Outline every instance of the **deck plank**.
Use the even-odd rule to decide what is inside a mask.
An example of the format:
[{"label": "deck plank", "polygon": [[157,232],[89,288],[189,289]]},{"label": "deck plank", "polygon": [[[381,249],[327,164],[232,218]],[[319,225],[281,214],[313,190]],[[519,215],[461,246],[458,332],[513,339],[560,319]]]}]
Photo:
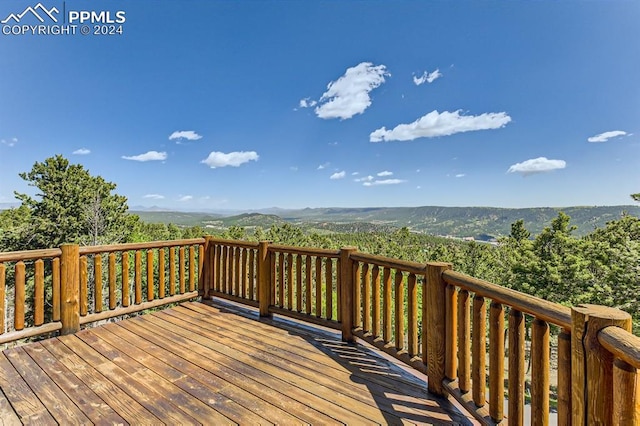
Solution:
[{"label": "deck plank", "polygon": [[[39,343],[33,343],[35,344],[23,346],[25,351],[50,378],[73,402],[84,414],[92,423],[103,423],[118,424],[123,423],[126,421],[120,416],[91,389],[83,382],[72,373],[47,350]],[[69,419],[61,418],[57,419],[66,421]]]},{"label": "deck plank", "polygon": [[338,409],[334,409],[333,405],[322,399],[299,388],[290,386],[278,378],[265,373],[249,365],[242,364],[234,359],[223,356],[210,349],[200,346],[195,346],[180,336],[172,336],[157,337],[158,329],[154,327],[149,328],[137,322],[130,321],[119,325],[169,350],[173,350],[182,347],[185,351],[189,351],[199,359],[207,359],[212,372],[224,374],[226,380],[232,381],[236,380],[243,381],[256,381],[265,389],[278,397],[285,395],[318,413],[309,419],[306,413],[309,410],[294,411],[292,407],[290,412],[297,417],[307,419],[312,423],[332,424],[341,422],[341,414],[348,416],[352,423],[357,420],[362,423],[364,418],[354,418],[348,412],[343,413]]},{"label": "deck plank", "polygon": [[246,371],[259,371],[286,382],[285,386],[293,386],[310,394],[317,398],[318,403],[323,404],[335,414],[351,423],[388,422],[377,408],[363,404],[331,389],[297,375],[285,369],[252,357],[227,346],[227,341],[219,336],[213,339],[214,334],[208,334],[201,330],[200,335],[186,330],[190,326],[182,324],[185,328],[162,320],[152,314],[136,318],[135,321],[160,329],[170,330],[172,334],[195,340],[198,344],[205,348],[212,357],[232,359]]},{"label": "deck plank", "polygon": [[137,379],[123,370],[114,363],[100,354],[73,334],[57,338],[71,350],[101,373],[107,378],[127,393],[155,415],[162,419],[175,424],[199,424],[193,417],[181,410],[181,407],[174,404],[155,388],[158,384]]},{"label": "deck plank", "polygon": [[20,420],[26,424],[56,425],[57,423],[30,387],[24,380],[5,355],[9,350],[3,353],[0,357],[0,387],[15,411]]},{"label": "deck plank", "polygon": [[[264,351],[264,347],[257,342],[239,342],[227,337],[220,326],[213,331],[205,327],[206,323],[201,321],[197,326],[188,323],[184,317],[180,318],[167,312],[160,312],[153,315],[184,329],[193,331],[200,328],[200,333],[206,337],[216,340],[230,349],[243,354],[239,360],[247,362],[251,359],[255,360],[253,365],[273,374],[278,370],[281,378],[294,385],[307,389],[314,389],[314,393],[319,396],[367,418],[368,420],[376,422],[401,423],[401,418],[397,416],[391,403],[385,398],[382,392],[377,395],[380,402],[383,402],[384,407],[376,403],[376,397],[371,395],[370,390],[364,382],[359,384],[351,381],[349,375],[343,380],[336,374],[328,374],[324,371],[319,371],[317,364],[304,359],[299,365],[286,359],[274,356]],[[387,408],[383,413],[380,408]]]},{"label": "deck plank", "polygon": [[[397,390],[398,374],[393,372],[393,365],[385,359],[374,357],[351,345],[325,339],[329,347],[324,347],[322,342],[311,343],[315,351],[299,350],[297,345],[272,339],[267,339],[261,334],[247,332],[243,333],[240,324],[243,320],[228,322],[224,316],[218,315],[214,317],[209,315],[205,317],[197,316],[197,323],[217,335],[232,339],[228,346],[244,351],[254,357],[264,360],[282,368],[288,368],[295,374],[302,376],[348,395],[353,398],[373,406],[377,406],[385,412],[392,416],[400,415],[416,421],[435,420],[445,420],[449,418],[448,413],[429,397],[426,391],[426,382],[420,382],[421,388],[411,382],[402,388],[402,395]],[[173,309],[154,314],[162,318],[176,317],[187,321],[191,318],[186,307],[178,307]],[[400,400],[404,403],[402,413],[397,413],[397,404]],[[337,354],[342,362],[334,362]],[[412,384],[416,389],[411,389]]]},{"label": "deck plank", "polygon": [[301,420],[289,414],[284,410],[270,404],[259,397],[214,375],[206,370],[178,356],[143,339],[116,325],[102,328],[101,338],[115,347],[131,356],[137,354],[137,359],[142,360],[147,356],[142,353],[151,354],[160,358],[177,370],[194,379],[193,388],[190,392],[196,397],[205,400],[209,397],[209,392],[216,392],[249,408],[257,414],[278,424],[292,424],[300,422]]},{"label": "deck plank", "polygon": [[160,418],[155,416],[137,401],[81,358],[56,338],[47,340],[41,342],[42,346],[55,356],[61,362],[78,378],[91,389],[121,416],[126,419],[135,419],[141,423],[156,424],[161,423]]},{"label": "deck plank", "polygon": [[203,423],[213,422],[217,424],[232,423],[241,420],[254,424],[271,424],[267,420],[250,412],[235,402],[215,391],[209,392],[205,397],[198,391],[199,387],[194,380],[155,357],[151,356],[140,350],[135,350],[131,343],[127,342],[131,356],[117,349],[104,339],[104,335],[109,333],[106,330],[84,330],[76,334],[83,341],[101,353],[115,353],[119,354],[112,361],[118,365],[127,364],[137,367],[133,378],[154,383],[157,390],[174,404],[185,410],[197,420]]},{"label": "deck plank", "polygon": [[445,399],[432,397],[426,390],[426,376],[410,374],[395,361],[379,355],[375,349],[342,342],[339,334],[285,320],[258,318],[255,311],[223,303],[186,302],[176,307],[86,329],[72,335],[58,337],[3,351],[0,359],[0,424],[63,424],[84,423],[107,424],[328,424],[473,424]]}]

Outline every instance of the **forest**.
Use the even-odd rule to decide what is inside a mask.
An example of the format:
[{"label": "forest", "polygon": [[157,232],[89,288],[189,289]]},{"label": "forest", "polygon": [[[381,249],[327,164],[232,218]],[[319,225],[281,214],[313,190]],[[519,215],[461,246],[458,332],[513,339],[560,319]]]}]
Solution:
[{"label": "forest", "polygon": [[[519,291],[569,306],[586,303],[618,307],[632,314],[635,335],[640,332],[640,219],[626,214],[585,235],[577,236],[570,217],[561,211],[534,237],[521,219],[512,223],[510,234],[499,239],[496,245],[447,239],[409,231],[406,226],[385,232],[311,232],[287,223],[248,230],[239,226],[232,226],[224,230],[215,230],[215,235],[230,239],[267,240],[280,244],[324,248],[357,247],[358,251],[418,262],[437,261],[451,262],[455,270]],[[213,231],[196,226],[187,227],[161,223],[147,223],[128,211],[127,198],[115,193],[116,185],[90,173],[81,165],[70,164],[63,156],[56,156],[34,164],[31,171],[19,175],[38,191],[35,197],[19,193],[15,194],[21,206],[0,212],[0,251],[30,250],[57,247],[64,243],[95,245],[200,237]],[[634,201],[640,201],[640,194],[631,194]]]}]

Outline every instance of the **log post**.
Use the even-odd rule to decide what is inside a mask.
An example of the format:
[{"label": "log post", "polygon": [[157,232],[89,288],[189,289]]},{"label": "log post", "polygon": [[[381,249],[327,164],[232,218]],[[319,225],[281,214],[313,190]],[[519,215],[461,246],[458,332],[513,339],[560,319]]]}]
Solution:
[{"label": "log post", "polygon": [[79,253],[79,246],[74,244],[64,244],[60,247],[62,252],[61,257],[61,291],[60,293],[61,301],[60,305],[61,309],[62,335],[72,334],[80,330],[79,293],[79,285],[80,277],[79,264],[80,260]]},{"label": "log post", "polygon": [[212,283],[213,260],[212,251],[213,244],[212,243],[213,236],[205,236],[204,253],[204,258],[202,261],[202,270],[199,278],[198,295],[204,300],[210,300],[211,298],[209,293]]},{"label": "log post", "polygon": [[437,262],[431,262],[426,264],[426,280],[423,290],[423,295],[426,295],[425,306],[427,316],[423,320],[423,336],[427,342],[427,363],[428,389],[432,394],[443,396],[445,392],[442,383],[445,377],[446,352],[447,341],[452,336],[446,336],[447,327],[446,322],[447,317],[446,313],[448,304],[446,286],[442,276],[443,271],[452,269],[451,263]]},{"label": "log post", "polygon": [[358,250],[356,247],[343,247],[340,251],[340,271],[341,293],[339,296],[341,300],[340,304],[342,311],[340,316],[341,320],[342,340],[346,342],[354,342],[353,329],[354,317],[353,306],[354,280],[352,263],[351,258],[351,254]]},{"label": "log post", "polygon": [[270,242],[268,241],[260,241],[258,248],[258,289],[259,315],[262,317],[270,316],[269,312],[269,308],[271,300],[271,286],[275,284],[272,280],[270,256],[269,250],[268,250]]},{"label": "log post", "polygon": [[606,307],[588,304],[583,304],[572,308],[572,333],[571,337],[572,355],[571,365],[572,369],[571,385],[572,389],[572,425],[613,424],[613,355],[601,346],[598,340],[598,332],[604,328],[612,325],[631,331],[632,324],[630,314],[615,308]]}]

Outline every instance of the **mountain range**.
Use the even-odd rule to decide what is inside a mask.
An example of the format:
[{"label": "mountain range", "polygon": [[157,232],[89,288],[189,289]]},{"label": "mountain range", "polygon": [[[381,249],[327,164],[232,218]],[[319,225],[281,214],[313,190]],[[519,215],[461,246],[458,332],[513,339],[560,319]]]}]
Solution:
[{"label": "mountain range", "polygon": [[562,211],[570,216],[572,225],[576,226],[575,235],[584,235],[596,228],[605,226],[607,222],[619,218],[626,213],[640,218],[640,206],[626,205],[624,206],[583,206],[556,208],[550,207],[516,209],[488,207],[447,207],[433,206],[411,207],[329,208],[281,209],[275,208],[241,212],[181,212],[154,210],[134,210],[144,221],[151,222],[172,223],[183,226],[201,226],[206,228],[223,229],[233,226],[268,228],[273,225],[288,223],[313,231],[331,232],[386,231],[403,227],[415,232],[462,238],[471,237],[480,240],[489,240],[496,237],[509,235],[511,224],[520,219],[524,220],[525,226],[534,236],[540,232]]}]

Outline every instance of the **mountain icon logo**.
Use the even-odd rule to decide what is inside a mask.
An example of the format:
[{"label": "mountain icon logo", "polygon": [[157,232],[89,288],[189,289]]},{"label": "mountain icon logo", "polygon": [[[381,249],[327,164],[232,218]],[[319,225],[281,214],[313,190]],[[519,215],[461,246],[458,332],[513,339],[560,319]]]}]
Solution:
[{"label": "mountain icon logo", "polygon": [[46,22],[43,16],[50,18],[56,24],[58,21],[54,13],[58,15],[59,11],[55,6],[48,10],[42,3],[38,3],[35,7],[28,6],[22,13],[16,14],[12,13],[7,16],[4,20],[0,21],[0,23],[5,24],[12,20],[16,23],[20,23],[21,19],[26,15],[30,13],[31,14],[42,23]]}]

